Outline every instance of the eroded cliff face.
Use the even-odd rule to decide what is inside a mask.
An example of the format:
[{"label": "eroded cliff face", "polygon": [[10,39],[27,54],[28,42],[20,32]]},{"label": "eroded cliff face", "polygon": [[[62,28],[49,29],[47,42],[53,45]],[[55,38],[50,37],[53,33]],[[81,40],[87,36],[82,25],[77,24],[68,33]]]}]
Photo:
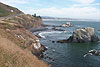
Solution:
[{"label": "eroded cliff face", "polygon": [[4,19],[0,21],[0,27],[6,31],[4,32],[11,34],[12,38],[13,36],[12,40],[16,39],[15,40],[14,42],[20,46],[24,48],[28,48],[31,52],[32,50],[32,53],[39,52],[40,50],[40,53],[43,49],[44,51],[43,45],[41,45],[39,40],[35,35],[31,33],[28,29],[34,27],[41,27],[42,21],[43,20],[39,17],[34,17],[31,15],[27,15],[23,14],[25,15],[21,15],[13,17],[4,18]]}]

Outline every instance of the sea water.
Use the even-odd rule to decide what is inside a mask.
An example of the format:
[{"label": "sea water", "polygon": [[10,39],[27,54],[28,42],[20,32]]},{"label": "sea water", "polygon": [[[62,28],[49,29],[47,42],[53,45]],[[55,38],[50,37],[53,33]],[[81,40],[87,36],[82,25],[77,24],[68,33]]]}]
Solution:
[{"label": "sea water", "polygon": [[[42,33],[40,34],[46,38],[40,38],[40,42],[47,47],[48,47],[48,50],[44,53],[45,55],[43,59],[45,61],[49,63],[50,65],[50,67],[100,67],[100,56],[88,56],[84,58],[85,57],[83,57],[85,53],[86,53],[90,50],[93,49],[100,50],[100,43],[55,43],[57,42],[52,43],[52,41],[62,40],[63,39],[67,39],[70,35],[71,37],[72,33],[60,31],[55,31],[51,30],[51,31],[40,32]],[[95,29],[95,33],[100,39],[100,33],[97,31],[100,30],[100,22],[92,21],[71,21],[69,22],[73,25],[75,25],[75,27],[68,27],[70,28],[62,27],[57,27],[57,29],[63,29],[67,31],[73,31],[78,28],[85,27],[93,27]],[[61,25],[66,23],[68,21],[47,21],[45,22],[44,23],[44,24],[53,25]],[[51,27],[46,27],[49,28],[53,28]],[[49,57],[51,58],[48,58]]]}]

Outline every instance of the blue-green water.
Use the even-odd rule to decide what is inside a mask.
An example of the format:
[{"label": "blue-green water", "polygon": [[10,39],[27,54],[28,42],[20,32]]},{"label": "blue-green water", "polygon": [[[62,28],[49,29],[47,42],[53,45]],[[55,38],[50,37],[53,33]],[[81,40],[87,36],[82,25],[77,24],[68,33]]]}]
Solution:
[{"label": "blue-green water", "polygon": [[[43,60],[49,63],[51,67],[100,67],[100,56],[88,56],[84,58],[83,55],[89,51],[89,50],[94,49],[100,50],[100,43],[52,43],[52,40],[56,41],[59,40],[65,39],[69,37],[72,33],[63,32],[59,31],[48,31],[50,32],[45,32],[41,35],[46,37],[47,38],[42,38],[40,39],[41,43],[48,47],[48,50],[44,53],[46,54],[45,57],[48,57],[46,56],[50,57],[50,58],[44,58]],[[57,27],[63,29],[67,31],[73,31],[79,27],[79,26],[82,27],[91,27],[95,28],[95,32],[98,37],[100,37],[100,33],[96,32],[99,30],[100,30],[100,22],[91,22],[87,21],[89,22],[81,21],[71,21],[70,23],[76,26],[76,27],[65,28]],[[49,22],[44,22],[44,24],[53,25],[60,25],[65,23],[67,22],[62,21],[64,22],[58,21],[51,21],[53,22],[47,21]],[[49,59],[51,58],[52,58],[53,59]]]}]

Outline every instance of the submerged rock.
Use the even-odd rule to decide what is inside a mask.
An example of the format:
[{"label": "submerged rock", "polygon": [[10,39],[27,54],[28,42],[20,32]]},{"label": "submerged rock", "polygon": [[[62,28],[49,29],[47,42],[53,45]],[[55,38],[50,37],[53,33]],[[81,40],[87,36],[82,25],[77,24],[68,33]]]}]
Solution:
[{"label": "submerged rock", "polygon": [[100,30],[98,30],[98,34],[100,31]]},{"label": "submerged rock", "polygon": [[78,43],[89,42],[98,42],[99,40],[99,38],[95,35],[94,30],[94,28],[88,27],[85,28],[77,29],[73,32],[72,36],[70,36],[67,40],[63,40],[57,41],[61,43],[68,42],[74,42]]},{"label": "submerged rock", "polygon": [[91,55],[100,56],[100,50],[90,50],[88,54],[87,52],[84,56],[85,57]]},{"label": "submerged rock", "polygon": [[55,43],[55,41],[52,41],[52,43]]},{"label": "submerged rock", "polygon": [[63,29],[58,29],[55,27],[53,27],[52,30],[59,31],[66,31]]}]

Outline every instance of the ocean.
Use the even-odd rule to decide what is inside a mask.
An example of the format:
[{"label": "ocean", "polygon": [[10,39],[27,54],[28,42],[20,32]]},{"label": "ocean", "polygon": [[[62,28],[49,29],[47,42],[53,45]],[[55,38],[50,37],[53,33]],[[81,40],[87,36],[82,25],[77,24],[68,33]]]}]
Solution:
[{"label": "ocean", "polygon": [[[41,36],[45,37],[44,38],[40,38],[41,45],[42,44],[44,45],[49,48],[48,49],[46,52],[44,52],[45,55],[43,59],[44,61],[50,64],[50,67],[100,67],[100,56],[96,56],[92,55],[91,57],[91,55],[86,57],[83,57],[85,53],[88,53],[88,51],[93,49],[100,50],[100,43],[61,43],[51,42],[54,41],[66,39],[70,36],[71,36],[73,31],[78,28],[87,27],[93,27],[95,29],[95,33],[100,39],[100,33],[97,31],[100,30],[100,22],[92,21],[46,21],[42,23],[45,23],[43,24],[52,25],[61,25],[67,23],[65,22],[69,22],[73,25],[75,25],[75,27],[68,27],[70,28],[62,27],[55,27],[58,29],[63,29],[67,31],[71,31],[71,32],[55,31],[52,30],[44,31],[41,32]],[[48,27],[46,28],[51,29],[53,28],[48,26]]]}]

